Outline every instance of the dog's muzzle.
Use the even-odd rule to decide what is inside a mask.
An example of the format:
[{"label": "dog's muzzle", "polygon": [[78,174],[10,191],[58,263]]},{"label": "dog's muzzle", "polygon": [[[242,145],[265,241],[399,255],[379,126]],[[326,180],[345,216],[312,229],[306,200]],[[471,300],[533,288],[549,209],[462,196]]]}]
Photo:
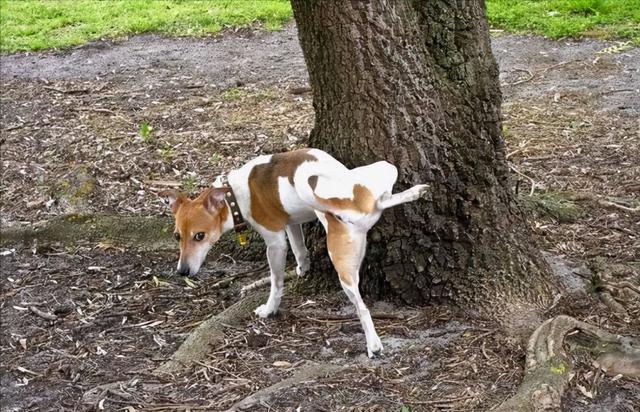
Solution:
[{"label": "dog's muzzle", "polygon": [[183,263],[179,263],[177,270],[179,274],[185,276],[189,276],[191,275],[191,271],[189,266],[187,264]]}]

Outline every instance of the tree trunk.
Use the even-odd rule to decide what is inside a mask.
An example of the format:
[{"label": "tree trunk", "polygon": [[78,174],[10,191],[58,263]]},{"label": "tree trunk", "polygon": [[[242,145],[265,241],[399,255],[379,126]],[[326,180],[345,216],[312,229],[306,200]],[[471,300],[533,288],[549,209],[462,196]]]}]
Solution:
[{"label": "tree trunk", "polygon": [[[411,303],[424,303],[434,297],[449,297],[460,303],[490,310],[499,308],[494,302],[526,302],[545,307],[555,290],[548,267],[536,248],[522,213],[514,201],[501,131],[498,68],[491,51],[483,1],[396,0],[346,1],[292,0],[299,38],[309,72],[313,92],[316,121],[310,137],[310,146],[324,149],[351,168],[385,158],[399,168],[396,192],[419,183],[430,183],[433,199],[404,205],[385,211],[381,220],[370,232],[367,255],[362,271],[361,289],[370,295],[394,294]],[[315,246],[316,261],[327,254]],[[324,241],[316,240],[313,245],[324,245]]]}]

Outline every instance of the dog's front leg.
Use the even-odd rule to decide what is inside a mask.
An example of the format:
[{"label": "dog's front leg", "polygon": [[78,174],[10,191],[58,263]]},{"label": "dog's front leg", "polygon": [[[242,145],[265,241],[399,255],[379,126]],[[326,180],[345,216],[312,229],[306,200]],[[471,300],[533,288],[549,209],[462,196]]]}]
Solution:
[{"label": "dog's front leg", "polygon": [[271,286],[270,294],[267,303],[258,307],[254,312],[260,317],[265,318],[277,312],[281,299],[283,293],[286,261],[287,245],[284,231],[265,237],[267,244],[267,257],[270,268]]}]

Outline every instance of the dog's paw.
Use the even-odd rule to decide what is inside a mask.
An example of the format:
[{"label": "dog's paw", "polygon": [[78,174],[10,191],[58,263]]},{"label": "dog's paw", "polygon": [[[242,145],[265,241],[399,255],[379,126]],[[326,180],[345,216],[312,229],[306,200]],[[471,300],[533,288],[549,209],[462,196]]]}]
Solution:
[{"label": "dog's paw", "polygon": [[421,185],[417,185],[412,188],[415,192],[415,197],[416,199],[421,198],[428,199],[429,197],[429,190],[430,186],[427,184],[419,184]]},{"label": "dog's paw", "polygon": [[383,349],[383,346],[381,341],[379,337],[375,336],[376,337],[371,339],[371,340],[367,342],[367,350],[369,358],[373,359],[374,358],[380,355]]},{"label": "dog's paw", "polygon": [[266,318],[275,313],[276,311],[271,307],[266,304],[264,304],[255,309],[254,313],[260,317],[262,318]]},{"label": "dog's paw", "polygon": [[302,277],[309,271],[310,267],[310,262],[309,258],[306,258],[302,263],[296,267],[296,272],[297,276]]}]

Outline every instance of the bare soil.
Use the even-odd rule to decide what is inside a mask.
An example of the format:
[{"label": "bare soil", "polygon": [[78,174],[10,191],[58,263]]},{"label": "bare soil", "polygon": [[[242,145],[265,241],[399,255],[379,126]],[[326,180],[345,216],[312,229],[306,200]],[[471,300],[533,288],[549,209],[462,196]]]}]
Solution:
[{"label": "bare soil", "polygon": [[[1,393],[4,410],[224,410],[256,391],[286,379],[309,362],[342,366],[339,372],[281,389],[254,406],[250,410],[400,410],[403,405],[415,410],[489,410],[514,393],[523,376],[524,343],[504,333],[497,325],[445,304],[416,308],[396,302],[371,302],[386,351],[381,359],[367,360],[360,325],[342,292],[317,294],[296,286],[288,291],[281,314],[269,320],[252,319],[242,327],[229,327],[224,345],[212,349],[208,358],[184,373],[160,379],[151,374],[200,322],[238,300],[240,287],[264,275],[264,262],[237,262],[232,255],[209,261],[192,285],[173,273],[177,251],[145,252],[80,241],[76,244],[31,245],[2,250],[1,343]],[[1,56],[2,80],[2,181],[0,207],[2,227],[45,220],[64,213],[97,212],[144,215],[168,214],[154,194],[161,189],[178,186],[192,193],[208,185],[215,176],[257,155],[303,146],[314,119],[306,73],[294,26],[279,32],[242,31],[206,39],[141,36],[118,42],[101,41],[67,51]],[[600,300],[604,285],[625,282],[640,285],[640,49],[615,50],[616,44],[598,41],[554,42],[535,37],[503,35],[494,38],[494,52],[500,64],[504,98],[505,136],[519,196],[531,211],[531,224],[542,247],[548,251],[568,292],[547,315],[565,313],[619,334],[640,336],[640,297],[627,290],[614,289],[611,296],[626,309],[618,314]],[[567,411],[636,410],[640,404],[639,380],[606,377],[585,360],[581,365],[563,402]],[[147,135],[139,130],[145,121],[153,128]],[[38,309],[54,316],[46,320]]]}]

